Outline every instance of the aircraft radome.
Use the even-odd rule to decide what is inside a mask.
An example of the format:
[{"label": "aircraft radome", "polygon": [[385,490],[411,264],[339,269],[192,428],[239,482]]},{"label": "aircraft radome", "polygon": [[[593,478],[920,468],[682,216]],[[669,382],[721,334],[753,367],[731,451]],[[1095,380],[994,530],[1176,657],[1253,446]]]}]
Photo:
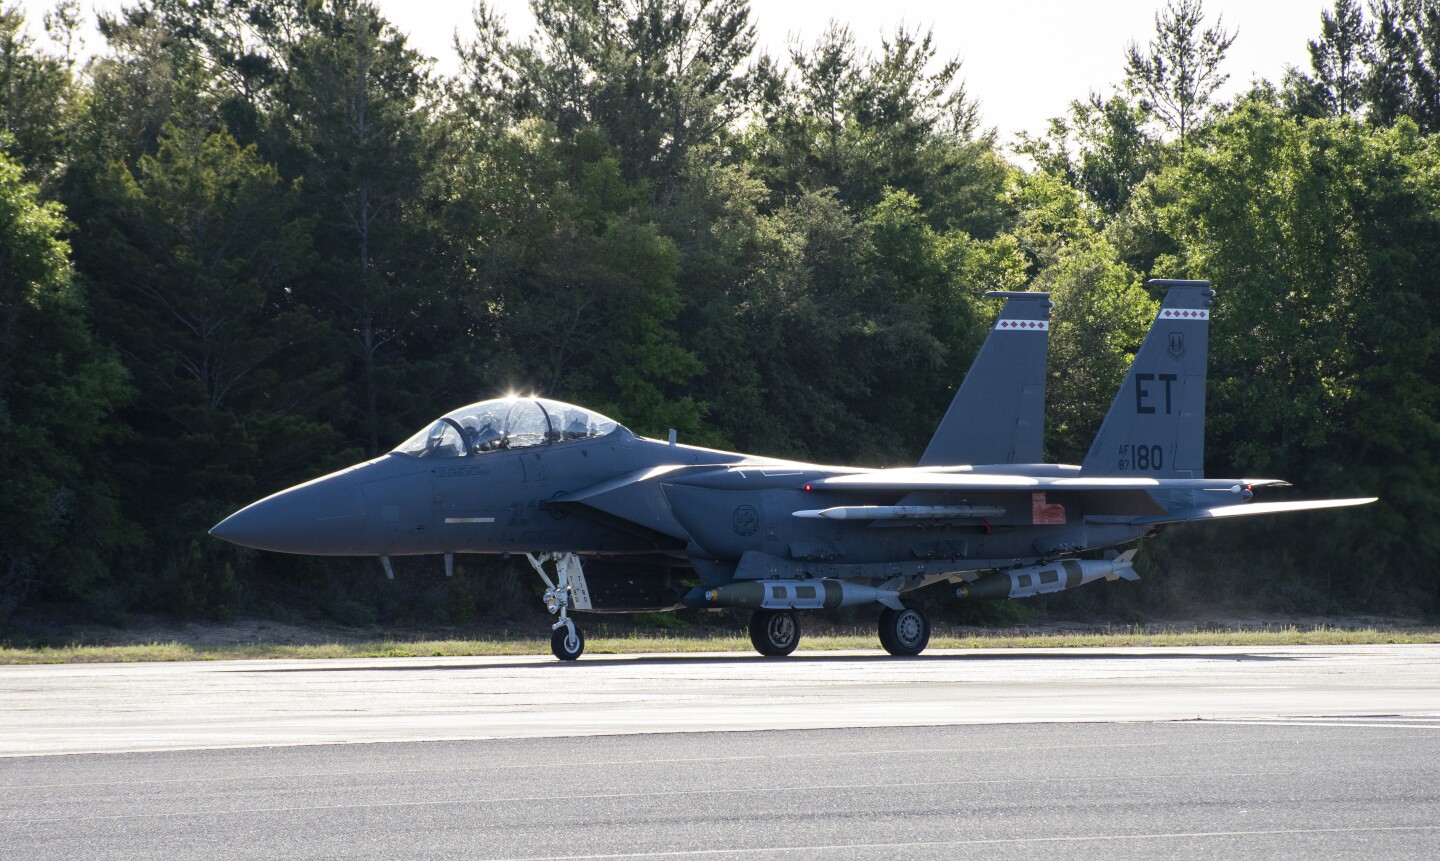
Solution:
[{"label": "aircraft radome", "polygon": [[905,593],[942,581],[955,582],[960,599],[1017,598],[1072,588],[1097,579],[1135,579],[1129,552],[1113,551],[1173,523],[1364,504],[1373,498],[1252,503],[1253,489],[1287,485],[1274,479],[1203,477],[1203,442],[1208,332],[1213,294],[1207,281],[1149,281],[1169,290],[1088,454],[1080,466],[1041,463],[1050,303],[1045,293],[1006,293],[1001,313],[917,467],[868,469],[782,461],[644,438],[593,411],[541,397],[508,397],[474,403],[446,414],[383,456],[274,494],[231,515],[210,531],[214,536],[246,547],[297,554],[378,556],[392,577],[391,555],[443,554],[450,573],[455,553],[523,554],[546,583],[545,604],[555,616],[551,650],[563,660],[579,658],[585,643],[572,612],[639,612],[694,607],[751,608],[751,641],[763,656],[786,656],[800,641],[799,610],[878,604],[880,642],[893,655],[916,655],[929,644],[929,619],[903,603]]}]

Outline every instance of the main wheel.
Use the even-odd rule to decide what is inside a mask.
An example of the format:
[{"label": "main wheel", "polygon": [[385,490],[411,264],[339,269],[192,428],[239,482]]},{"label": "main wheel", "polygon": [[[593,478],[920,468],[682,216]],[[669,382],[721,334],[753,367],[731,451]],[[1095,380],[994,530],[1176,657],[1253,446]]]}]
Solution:
[{"label": "main wheel", "polygon": [[563,661],[573,661],[578,659],[584,651],[584,637],[578,626],[574,626],[573,624],[554,629],[551,639],[551,646],[553,655]]},{"label": "main wheel", "polygon": [[785,610],[761,610],[754,611],[749,624],[749,635],[755,649],[762,655],[769,657],[777,657],[789,655],[797,648],[800,637],[800,629],[797,618],[793,612]]},{"label": "main wheel", "polygon": [[920,654],[928,644],[930,633],[930,625],[924,613],[918,610],[906,608],[899,611],[887,608],[881,614],[879,625],[879,635],[882,645],[892,656],[912,656]]}]

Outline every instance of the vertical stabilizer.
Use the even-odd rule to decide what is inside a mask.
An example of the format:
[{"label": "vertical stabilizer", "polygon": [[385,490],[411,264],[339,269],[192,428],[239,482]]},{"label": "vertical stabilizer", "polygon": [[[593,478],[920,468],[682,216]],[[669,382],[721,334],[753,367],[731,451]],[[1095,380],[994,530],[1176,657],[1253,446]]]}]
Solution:
[{"label": "vertical stabilizer", "polygon": [[1204,416],[1210,309],[1214,293],[1208,281],[1150,280],[1146,286],[1169,288],[1156,317],[1082,466],[1081,474],[1176,478],[1203,478]]},{"label": "vertical stabilizer", "polygon": [[1045,292],[987,292],[986,297],[1003,297],[1008,299],[918,465],[925,466],[975,464],[1042,463],[1046,373],[1050,310],[1052,304]]}]

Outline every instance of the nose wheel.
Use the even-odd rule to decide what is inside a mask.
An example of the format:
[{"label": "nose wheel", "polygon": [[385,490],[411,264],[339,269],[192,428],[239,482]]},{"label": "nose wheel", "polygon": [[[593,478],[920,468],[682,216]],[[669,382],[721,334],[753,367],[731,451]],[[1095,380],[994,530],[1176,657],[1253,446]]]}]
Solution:
[{"label": "nose wheel", "polygon": [[907,608],[898,611],[887,607],[882,612],[879,623],[879,637],[885,650],[895,656],[912,656],[920,654],[928,644],[930,636],[930,625],[925,614],[919,610]]},{"label": "nose wheel", "polygon": [[794,613],[787,610],[771,610],[762,609],[754,611],[749,624],[749,635],[755,649],[762,655],[769,657],[780,657],[789,655],[797,648],[800,637],[800,626]]},{"label": "nose wheel", "polygon": [[578,659],[583,653],[585,642],[583,634],[572,620],[567,619],[552,631],[551,642],[552,653],[557,658],[564,661],[573,661]]},{"label": "nose wheel", "polygon": [[[585,640],[583,634],[570,615],[570,609],[588,610],[592,606],[579,557],[572,553],[547,553],[538,555],[526,553],[526,558],[548,587],[543,599],[548,611],[558,617],[552,628],[551,643],[552,655],[563,661],[575,661],[583,654]],[[543,564],[551,560],[555,562],[556,578],[552,581]]]}]

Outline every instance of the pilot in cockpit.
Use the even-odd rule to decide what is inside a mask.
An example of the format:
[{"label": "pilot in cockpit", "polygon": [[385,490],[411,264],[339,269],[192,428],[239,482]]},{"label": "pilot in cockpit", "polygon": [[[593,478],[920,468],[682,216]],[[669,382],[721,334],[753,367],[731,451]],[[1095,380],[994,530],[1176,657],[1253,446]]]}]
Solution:
[{"label": "pilot in cockpit", "polygon": [[587,438],[590,434],[586,414],[571,411],[567,416],[561,440],[567,441]]},{"label": "pilot in cockpit", "polygon": [[498,421],[494,415],[488,412],[477,418],[468,418],[463,422],[471,451],[476,453],[489,451],[504,447],[502,435],[497,428]]}]

